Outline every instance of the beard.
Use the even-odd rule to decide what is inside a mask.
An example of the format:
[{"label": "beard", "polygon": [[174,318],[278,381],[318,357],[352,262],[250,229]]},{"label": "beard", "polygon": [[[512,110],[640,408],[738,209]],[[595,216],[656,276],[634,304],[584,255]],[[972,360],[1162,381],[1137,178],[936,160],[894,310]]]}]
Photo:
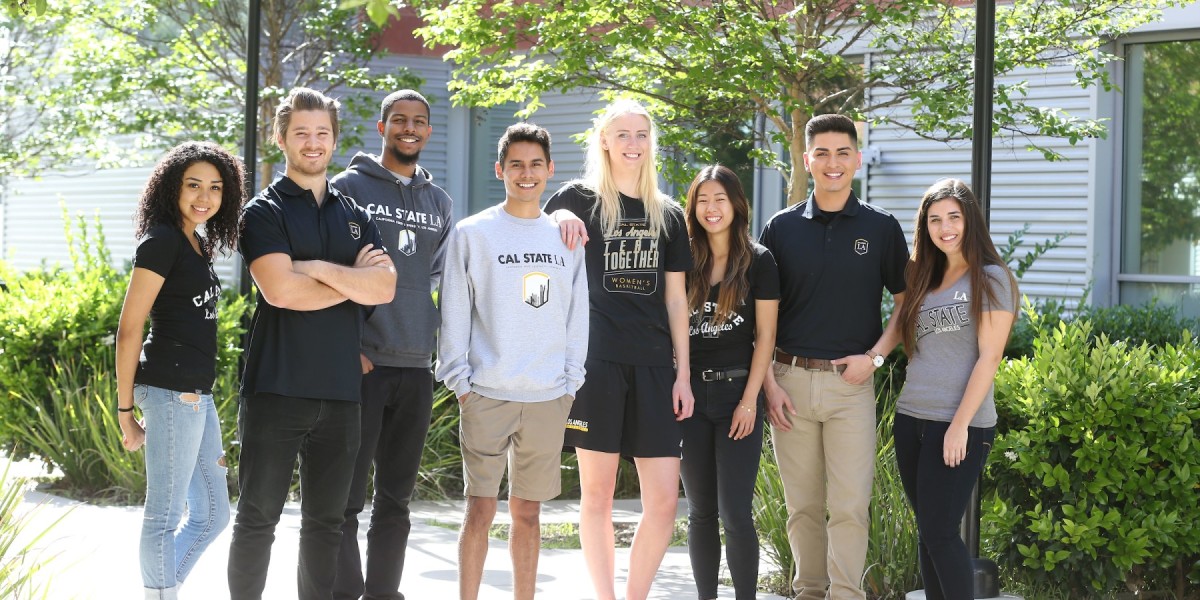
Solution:
[{"label": "beard", "polygon": [[402,164],[407,165],[413,165],[418,162],[420,151],[409,154],[401,151],[394,146],[388,146],[387,149],[388,153],[396,160]]}]

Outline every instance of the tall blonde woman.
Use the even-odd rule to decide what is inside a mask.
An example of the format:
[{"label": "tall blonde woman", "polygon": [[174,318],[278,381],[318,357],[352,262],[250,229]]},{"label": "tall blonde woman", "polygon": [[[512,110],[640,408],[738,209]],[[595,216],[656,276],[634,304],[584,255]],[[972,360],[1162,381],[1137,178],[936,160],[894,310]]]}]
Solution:
[{"label": "tall blonde woman", "polygon": [[[683,210],[657,187],[655,128],[648,112],[637,102],[622,99],[609,105],[596,120],[588,142],[584,179],[569,183],[553,195],[544,209],[560,219],[568,216],[564,209],[582,218],[586,229],[586,259],[590,300],[590,340],[585,382],[575,398],[564,441],[578,452],[582,492],[580,534],[585,558],[598,600],[615,600],[614,537],[611,516],[618,464],[622,456],[632,457],[637,467],[642,498],[642,517],[633,541],[625,597],[630,600],[646,599],[671,537],[679,493],[681,430],[678,422],[692,415],[693,401],[689,378],[688,309],[685,276],[692,266]],[[563,229],[571,244],[571,235],[585,233]]]}]

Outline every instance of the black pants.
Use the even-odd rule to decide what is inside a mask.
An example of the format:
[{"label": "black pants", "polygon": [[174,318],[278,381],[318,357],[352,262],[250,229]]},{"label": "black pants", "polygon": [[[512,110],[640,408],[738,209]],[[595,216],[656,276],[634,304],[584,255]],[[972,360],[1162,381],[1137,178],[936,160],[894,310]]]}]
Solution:
[{"label": "black pants", "polygon": [[683,447],[681,473],[689,508],[688,549],[699,599],[716,599],[721,546],[718,518],[723,526],[727,545],[726,558],[738,600],[755,599],[759,564],[759,544],[751,510],[762,445],[763,419],[760,402],[753,431],[746,437],[735,441],[729,437],[733,412],[737,408],[746,384],[746,377],[705,383],[693,375],[691,382],[695,403],[694,415],[682,422]]},{"label": "black pants", "polygon": [[359,446],[360,408],[359,403],[286,397],[263,394],[242,400],[239,412],[238,429],[241,451],[238,477],[241,490],[229,553],[228,576],[231,600],[260,599],[264,590],[275,529],[286,500],[298,456],[301,486],[301,520],[297,574],[298,597],[302,600],[329,600],[334,580],[336,558],[354,461]]},{"label": "black pants", "polygon": [[[433,378],[429,368],[405,368],[378,366],[362,377],[362,443],[358,453],[343,524],[334,595],[337,600],[356,600],[361,597],[367,600],[403,600],[404,596],[399,590],[411,526],[409,505],[416,483],[433,404]],[[365,579],[358,544],[358,516],[364,508],[368,474],[374,463],[374,494],[367,538]]]},{"label": "black pants", "polygon": [[926,596],[929,600],[972,600],[974,596],[971,559],[969,552],[960,536],[959,527],[973,488],[982,470],[993,444],[995,429],[969,427],[966,458],[956,467],[947,467],[943,457],[944,437],[950,423],[920,419],[897,413],[893,429],[897,463],[907,498],[916,516],[919,536],[918,545],[920,565]]}]

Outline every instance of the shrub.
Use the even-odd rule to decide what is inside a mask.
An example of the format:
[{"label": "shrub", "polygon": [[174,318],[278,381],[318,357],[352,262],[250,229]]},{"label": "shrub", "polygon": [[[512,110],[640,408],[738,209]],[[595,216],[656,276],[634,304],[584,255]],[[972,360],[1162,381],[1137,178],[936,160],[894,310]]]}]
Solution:
[{"label": "shrub", "polygon": [[[72,269],[52,268],[18,274],[0,264],[0,279],[7,281],[8,291],[0,294],[0,386],[3,396],[0,401],[0,448],[14,458],[26,458],[31,449],[18,445],[15,437],[26,423],[39,419],[58,419],[55,412],[38,414],[38,407],[15,397],[16,389],[48,390],[57,376],[54,370],[56,360],[68,357],[81,357],[95,352],[115,332],[125,287],[124,277],[113,266],[97,221],[95,234],[90,234],[86,220],[81,216],[76,221],[78,236],[67,222]],[[52,411],[54,406],[46,405],[41,410]]]},{"label": "shrub", "polygon": [[1141,306],[1118,305],[1109,307],[1087,307],[1079,311],[1076,318],[1085,319],[1092,324],[1092,339],[1104,335],[1111,340],[1122,340],[1134,345],[1146,343],[1152,346],[1162,346],[1182,343],[1186,331],[1200,332],[1200,320],[1182,317],[1175,306],[1158,304],[1156,300]]},{"label": "shrub", "polygon": [[[871,598],[903,599],[907,592],[922,588],[917,547],[918,534],[916,520],[906,497],[896,461],[892,431],[895,417],[895,406],[899,390],[894,393],[878,393],[877,453],[871,507],[868,554],[864,576],[864,589]],[[887,373],[888,369],[878,370]]]},{"label": "shrub", "polygon": [[[144,460],[140,453],[129,453],[121,447],[117,413],[114,338],[129,276],[112,266],[101,229],[92,234],[82,216],[77,220],[78,236],[68,227],[73,269],[46,269],[17,274],[4,269],[0,277],[8,281],[9,291],[0,295],[0,382],[4,396],[0,400],[0,449],[15,457],[35,456],[64,473],[61,486],[75,496],[141,502],[145,489]],[[242,318],[252,307],[249,299],[226,292],[218,311],[218,361],[214,395],[229,455],[227,464],[236,465],[236,446],[230,444],[236,433],[238,361],[241,352]]]},{"label": "shrub", "polygon": [[54,557],[41,555],[35,551],[36,544],[67,515],[65,514],[47,525],[41,526],[33,524],[37,508],[23,514],[17,513],[29,481],[21,478],[9,478],[9,464],[0,473],[0,598],[46,598],[50,596],[45,582],[39,581],[38,573]]},{"label": "shrub", "polygon": [[1092,321],[1082,318],[1039,329],[1032,356],[1002,364],[996,380],[997,404],[1013,414],[1009,430],[1000,432],[989,470],[996,489],[984,511],[986,543],[990,551],[1020,570],[1020,577],[1037,585],[1066,587],[1076,598],[1107,594],[1123,584],[1133,591],[1169,585],[1180,599],[1186,595],[1187,575],[1200,555],[1200,506],[1196,492],[1200,483],[1200,370],[1200,344],[1185,331],[1178,343],[1159,347],[1111,340],[1107,334],[1095,335]]}]

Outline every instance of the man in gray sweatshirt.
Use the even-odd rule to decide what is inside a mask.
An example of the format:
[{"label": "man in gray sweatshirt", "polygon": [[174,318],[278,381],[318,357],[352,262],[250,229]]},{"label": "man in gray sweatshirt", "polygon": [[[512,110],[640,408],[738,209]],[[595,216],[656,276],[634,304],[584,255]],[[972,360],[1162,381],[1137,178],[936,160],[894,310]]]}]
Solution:
[{"label": "man in gray sweatshirt", "polygon": [[[334,187],[352,198],[373,217],[397,270],[395,300],[377,307],[370,313],[362,337],[362,436],[343,524],[334,597],[339,600],[376,599],[403,600],[399,590],[410,527],[409,502],[415,487],[433,402],[432,353],[440,318],[430,294],[438,287],[452,223],[452,200],[416,162],[432,131],[428,101],[415,90],[400,90],[389,95],[382,102],[378,127],[383,146],[380,157],[360,152],[352,160],[348,169],[331,180]],[[363,509],[370,465],[375,464],[373,505],[367,539],[365,579],[358,546],[358,515]]]},{"label": "man in gray sweatshirt", "polygon": [[547,181],[553,174],[548,131],[524,122],[509,127],[499,141],[495,174],[505,182],[506,201],[460,222],[452,235],[443,277],[441,299],[444,321],[439,337],[436,377],[455,393],[461,406],[461,438],[467,502],[459,543],[459,599],[477,599],[488,545],[487,533],[496,511],[499,488],[506,464],[509,468],[510,552],[513,562],[513,593],[517,600],[534,598],[540,539],[539,504],[560,494],[560,462],[565,424],[576,392],[583,382],[588,340],[589,304],[583,249],[567,250],[556,225],[540,208]]}]

